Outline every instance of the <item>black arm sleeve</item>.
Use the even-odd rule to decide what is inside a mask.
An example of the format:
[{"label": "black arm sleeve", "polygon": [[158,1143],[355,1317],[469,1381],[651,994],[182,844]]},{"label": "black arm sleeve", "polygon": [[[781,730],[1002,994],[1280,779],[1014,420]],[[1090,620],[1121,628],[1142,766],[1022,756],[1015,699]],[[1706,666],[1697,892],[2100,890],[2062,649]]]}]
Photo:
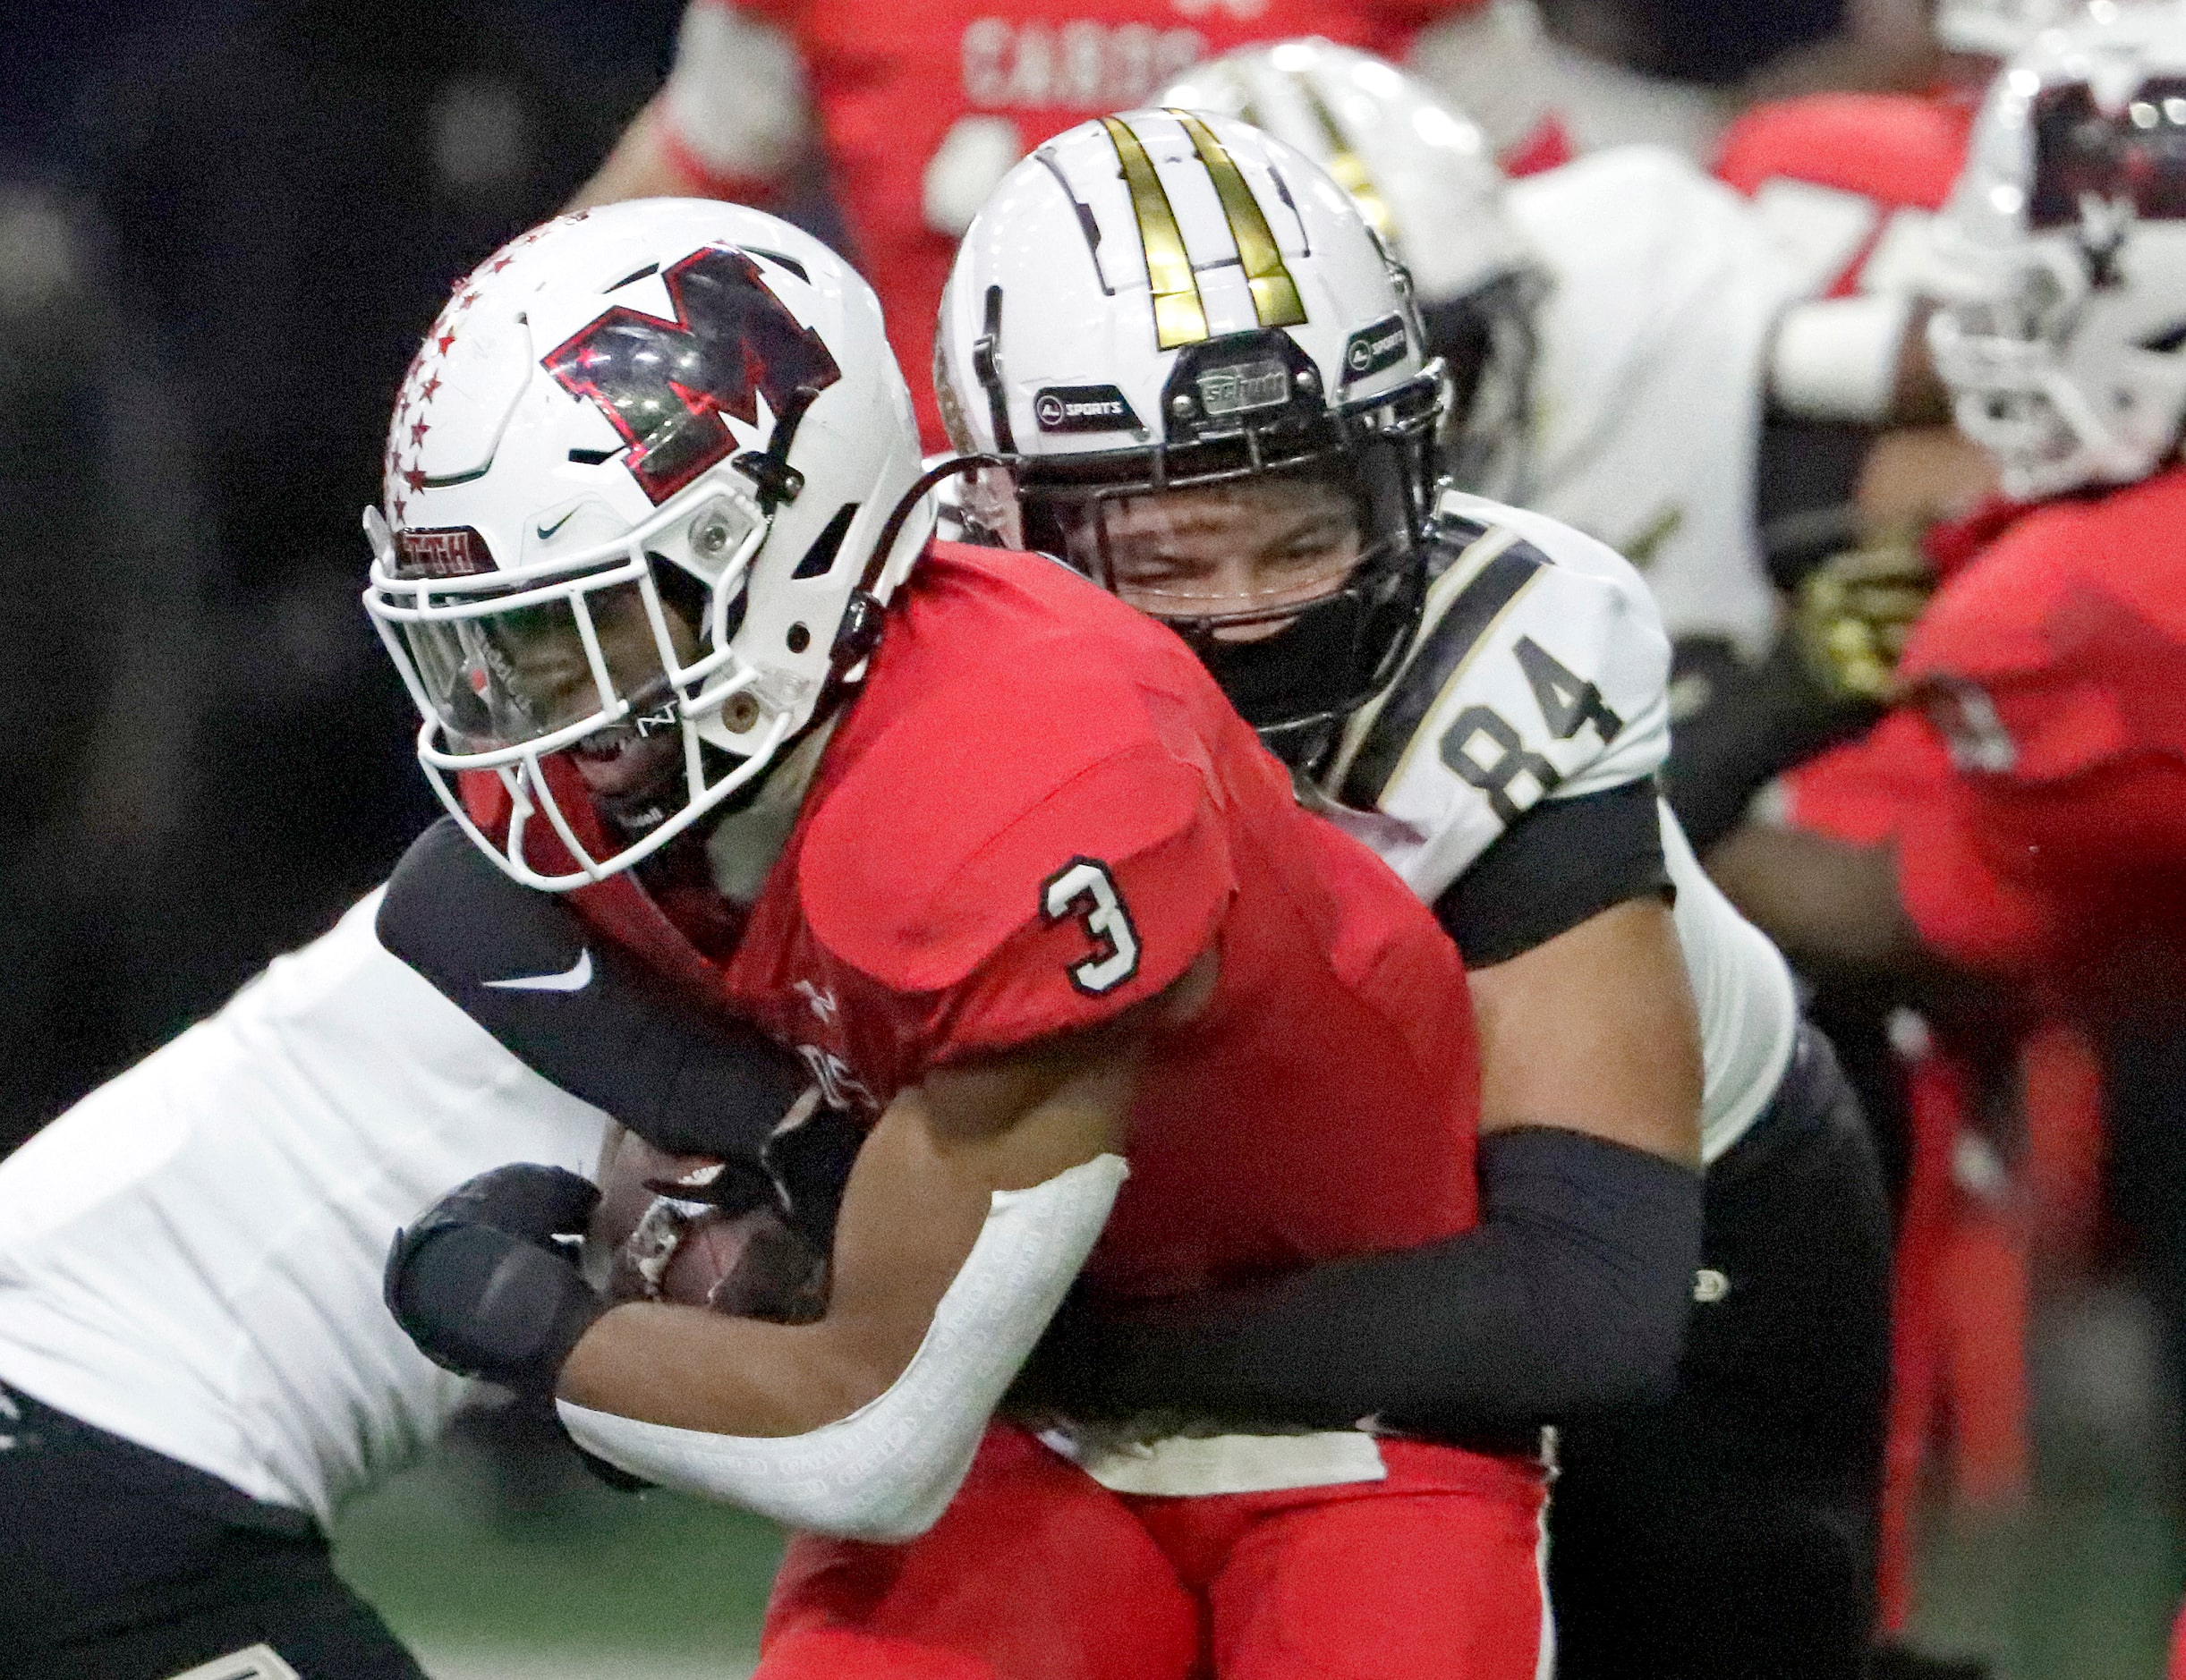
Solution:
[{"label": "black arm sleeve", "polygon": [[1628,899],[1671,894],[1662,845],[1656,790],[1650,777],[1595,793],[1538,802],[1496,840],[1433,906],[1438,920],[1453,938],[1469,968],[1485,968],[1515,957]]},{"label": "black arm sleeve", "polygon": [[1703,1184],[1698,1174],[1656,1156],[1569,1131],[1544,1128],[1498,1133],[1481,1142],[1482,1223],[1465,1235],[1412,1250],[1323,1263],[1272,1286],[1206,1293],[1168,1302],[1100,1307],[1074,1300],[1038,1350],[1023,1392],[1033,1402],[1087,1418],[1166,1412],[1246,1424],[1339,1429],[1366,1416],[1442,1438],[1474,1441],[1666,1395],[1673,1385],[1700,1248]]},{"label": "black arm sleeve", "polygon": [[1696,852],[1702,853],[1738,825],[1756,792],[1782,772],[1865,730],[1882,717],[1883,708],[1865,700],[1838,698],[1826,693],[1807,669],[1793,636],[1787,632],[1764,661],[1748,665],[1721,641],[1696,639],[1673,648],[1672,694],[1685,708],[1674,717],[1671,754],[1662,774],[1663,793]]},{"label": "black arm sleeve", "polygon": [[1858,507],[1859,479],[1876,433],[1871,428],[1843,424],[1798,420],[1776,415],[1764,423],[1756,452],[1755,487],[1756,516],[1768,572],[1779,590],[1791,591],[1816,564],[1860,541],[1861,523]]},{"label": "black arm sleeve", "polygon": [[[733,1022],[700,1017],[651,989],[634,963],[592,939],[572,911],[552,895],[517,885],[487,860],[450,818],[443,818],[415,842],[392,876],[375,928],[384,947],[413,968],[526,1065],[557,1086],[609,1113],[649,1142],[668,1152],[753,1161],[775,1127],[811,1082],[801,1063],[754,1030]],[[494,981],[559,978],[560,988],[511,988]]]}]

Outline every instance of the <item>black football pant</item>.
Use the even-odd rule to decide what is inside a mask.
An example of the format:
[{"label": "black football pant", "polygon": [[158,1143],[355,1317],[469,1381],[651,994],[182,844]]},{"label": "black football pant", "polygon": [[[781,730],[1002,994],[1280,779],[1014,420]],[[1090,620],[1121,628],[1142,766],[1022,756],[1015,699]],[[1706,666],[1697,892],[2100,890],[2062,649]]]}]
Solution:
[{"label": "black football pant", "polygon": [[1563,1431],[1550,1520],[1550,1573],[1561,1680],[1853,1680],[1865,1672],[1874,1611],[1875,1534],[1887,1414],[1890,1224],[1873,1144],[1826,1039],[1809,1027],[1773,1104],[1706,1175],[1702,1271],[1677,1395],[1664,1406]]},{"label": "black football pant", "polygon": [[334,1574],[326,1538],[305,1515],[253,1501],[225,1482],[0,1387],[0,1680],[158,1680],[257,1646],[268,1646],[304,1680],[425,1680],[423,1672],[376,1615]]}]

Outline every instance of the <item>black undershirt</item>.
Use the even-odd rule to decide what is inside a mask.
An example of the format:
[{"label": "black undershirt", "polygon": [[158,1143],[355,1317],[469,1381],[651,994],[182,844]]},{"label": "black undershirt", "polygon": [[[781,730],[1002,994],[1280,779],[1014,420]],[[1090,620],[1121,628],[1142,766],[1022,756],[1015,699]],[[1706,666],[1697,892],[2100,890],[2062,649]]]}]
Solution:
[{"label": "black undershirt", "polygon": [[1456,943],[1468,968],[1481,969],[1510,960],[1626,900],[1672,894],[1663,854],[1654,785],[1648,777],[1598,793],[1540,802],[1493,843],[1433,907],[1438,920]]}]

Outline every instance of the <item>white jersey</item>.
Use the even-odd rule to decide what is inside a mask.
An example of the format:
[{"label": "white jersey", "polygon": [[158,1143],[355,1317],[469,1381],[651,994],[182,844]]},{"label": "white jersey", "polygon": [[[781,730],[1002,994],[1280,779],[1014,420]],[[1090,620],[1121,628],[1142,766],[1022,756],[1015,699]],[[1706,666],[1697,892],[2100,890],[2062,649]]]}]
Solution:
[{"label": "white jersey", "polygon": [[213,1474],[255,1498],[305,1511],[324,1523],[346,1496],[396,1467],[443,1427],[468,1386],[418,1353],[380,1301],[381,1272],[395,1230],[464,1178],[515,1159],[552,1163],[588,1175],[597,1168],[607,1116],[535,1074],[375,938],[376,891],[316,942],[274,963],[217,1014],[89,1096],[0,1165],[0,1380],[86,1421]]},{"label": "white jersey", "polygon": [[[1353,719],[1326,783],[1357,802],[1369,789],[1377,809],[1330,813],[1381,855],[1423,900],[1434,903],[1535,802],[1603,792],[1654,775],[1669,747],[1668,641],[1646,586],[1631,566],[1601,543],[1543,514],[1452,493],[1438,508],[1457,552],[1430,584],[1425,624],[1403,670],[1383,696]],[[1744,920],[1701,870],[1668,808],[1660,808],[1665,863],[1676,891],[1675,922],[1699,1014],[1704,1052],[1703,1160],[1719,1159],[1766,1106],[1790,1060],[1798,1028],[1798,1001],[1789,966],[1771,941]]]},{"label": "white jersey", "polygon": [[1764,409],[1764,364],[1775,319],[1796,289],[1796,277],[1750,204],[1679,157],[1654,148],[1625,146],[1511,183],[1504,202],[1545,267],[1552,286],[1538,314],[1529,483],[1503,492],[1603,540],[1644,573],[1671,635],[1718,634],[1756,658],[1773,641],[1777,602],[1758,542],[1754,481]]}]

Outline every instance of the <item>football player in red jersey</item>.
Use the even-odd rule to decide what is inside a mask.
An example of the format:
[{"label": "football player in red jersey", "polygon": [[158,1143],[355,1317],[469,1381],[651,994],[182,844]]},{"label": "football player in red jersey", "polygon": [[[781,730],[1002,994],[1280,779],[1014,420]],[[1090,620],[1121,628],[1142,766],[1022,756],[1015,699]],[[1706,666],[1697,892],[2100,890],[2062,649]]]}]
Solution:
[{"label": "football player in red jersey", "polygon": [[[1907,791],[1896,809],[1876,811],[1869,844],[1833,846],[1833,905],[1790,904],[1770,923],[1797,932],[1822,960],[1905,971],[1940,960],[2003,981],[2012,994],[2066,1007],[2094,1032],[2105,1055],[2113,1195],[2139,1240],[2176,1372],[2186,1346],[2186,1167],[2174,1141],[2186,911],[2180,891],[2186,743],[2175,700],[2186,680],[2186,624],[2177,607],[2186,475],[2177,458],[2186,402],[2186,16],[2171,7],[2125,8],[2045,37],[2001,77],[1979,114],[1968,168],[1944,213],[1938,244],[1954,275],[1930,337],[1961,428],[1993,456],[2009,497],[1956,532],[1944,581],[1909,641],[1898,675],[1904,703],[1889,725]],[[1748,887],[1776,890],[1756,871]]]},{"label": "football player in red jersey", "polygon": [[[693,0],[668,82],[575,203],[692,193],[771,207],[815,134],[861,270],[875,283],[901,366],[916,371],[931,365],[932,317],[957,239],[1002,174],[1040,140],[1102,113],[1139,106],[1188,64],[1238,46],[1315,32],[1399,59],[1420,31],[1443,15],[1472,10],[1477,0],[1037,0],[1004,5],[917,0],[879,19],[872,10],[798,0]],[[947,444],[923,377],[912,381],[927,448]]]},{"label": "football player in red jersey", "polygon": [[[829,252],[771,218],[730,207],[648,203],[555,225],[497,257],[457,293],[404,388],[370,602],[426,717],[420,752],[460,819],[517,880],[565,888],[597,938],[634,953],[692,997],[793,1044],[829,1094],[872,1117],[837,1226],[827,1316],[793,1328],[649,1302],[607,1311],[547,1240],[581,1217],[590,1192],[541,1169],[514,1167],[446,1199],[396,1243],[387,1298],[420,1345],[453,1367],[561,1390],[571,1430],[602,1458],[836,1535],[893,1540],[970,1524],[982,1566],[928,1570],[928,1548],[798,1541],[767,1644],[767,1673],[839,1674],[863,1659],[909,1673],[1161,1674],[1295,1672],[1304,1652],[1357,1672],[1535,1673],[1542,1651],[1539,1465],[1511,1443],[1474,1450],[1363,1430],[1348,1414],[1309,1433],[1175,1434],[1110,1452],[1097,1435],[983,1429],[1008,1379],[1081,1264],[1096,1291],[1157,1296],[1462,1232],[1475,1218],[1478,1058],[1458,957],[1433,920],[1372,855],[1294,803],[1289,782],[1178,639],[1044,558],[925,543],[909,411],[870,295]],[[1396,581],[1359,648],[1391,658],[1417,620],[1401,582],[1425,509],[1439,385],[1411,347],[1348,382],[1343,423],[1315,402],[1267,437],[1360,482],[1365,542]],[[1344,378],[1336,291],[1371,283],[1394,310],[1398,282],[1332,188],[1309,248],[1288,242],[1264,281],[1324,323],[1291,342],[1317,382]],[[1271,196],[1259,137],[1234,129],[1222,140]],[[1177,306],[1144,275],[1130,282],[1145,328]],[[446,772],[486,772],[466,805]]]},{"label": "football player in red jersey", "polygon": [[[1919,324],[1951,277],[1933,250],[1935,218],[1963,167],[1976,106],[2002,61],[2041,33],[2087,11],[2086,0],[1944,0],[1934,22],[1947,72],[1934,91],[1918,94],[1827,93],[1756,106],[1727,130],[1715,159],[1718,175],[1755,200],[1790,249],[1807,259],[1815,301],[1788,310],[1771,368],[1777,396],[1790,410],[1823,421],[1910,422],[1915,428],[1876,439],[1860,466],[1862,506],[1884,529],[1963,517],[1989,488],[1979,454],[1929,426],[1935,386]],[[1883,732],[1793,769],[1781,784],[1781,820],[1857,844],[1876,836],[1874,816],[1922,781],[1925,754],[1904,732]]]}]

